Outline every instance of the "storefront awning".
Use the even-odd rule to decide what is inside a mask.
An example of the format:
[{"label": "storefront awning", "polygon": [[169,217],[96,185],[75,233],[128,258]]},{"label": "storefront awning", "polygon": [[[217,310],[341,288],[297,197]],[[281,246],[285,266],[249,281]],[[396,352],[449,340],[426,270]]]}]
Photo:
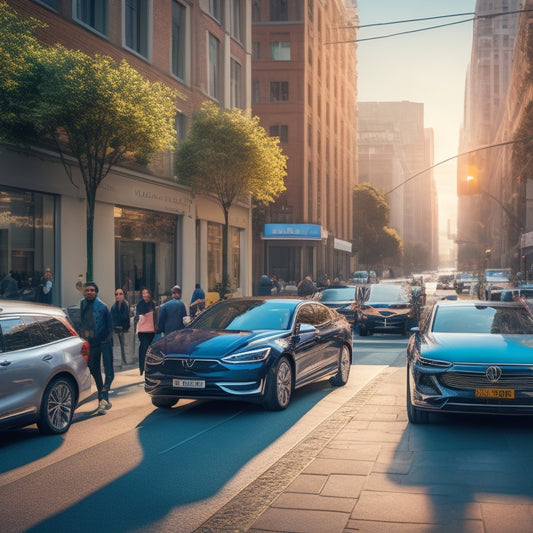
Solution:
[{"label": "storefront awning", "polygon": [[265,224],[264,227],[263,239],[267,240],[315,240],[319,241],[323,238],[322,233],[322,229],[320,225],[310,224]]}]

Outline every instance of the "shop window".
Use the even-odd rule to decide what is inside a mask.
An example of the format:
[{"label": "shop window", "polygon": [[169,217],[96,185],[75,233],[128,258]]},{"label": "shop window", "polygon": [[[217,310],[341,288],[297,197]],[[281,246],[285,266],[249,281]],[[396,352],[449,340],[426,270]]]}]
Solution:
[{"label": "shop window", "polygon": [[[223,262],[222,251],[222,242],[224,226],[221,224],[209,222],[208,227],[208,292],[218,292],[219,285],[222,281]],[[229,227],[228,253],[228,272],[230,287],[230,291],[233,292],[241,286],[240,273],[240,229],[233,227]]]}]

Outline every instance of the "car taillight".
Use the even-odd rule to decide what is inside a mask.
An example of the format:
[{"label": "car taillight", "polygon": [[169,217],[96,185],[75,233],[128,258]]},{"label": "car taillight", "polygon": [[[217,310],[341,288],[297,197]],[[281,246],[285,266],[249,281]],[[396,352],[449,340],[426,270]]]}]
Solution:
[{"label": "car taillight", "polygon": [[89,356],[89,343],[86,341],[84,341],[81,349],[81,353],[86,362],[88,362]]}]

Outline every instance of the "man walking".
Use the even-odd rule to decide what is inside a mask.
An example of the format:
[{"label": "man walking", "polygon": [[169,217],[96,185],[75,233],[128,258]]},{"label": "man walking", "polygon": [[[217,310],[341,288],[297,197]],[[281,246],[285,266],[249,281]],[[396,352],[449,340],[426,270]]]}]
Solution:
[{"label": "man walking", "polygon": [[[103,414],[112,407],[108,397],[110,387],[114,377],[112,343],[112,337],[113,331],[111,314],[108,308],[97,296],[99,289],[95,282],[86,282],[84,286],[85,297],[80,304],[82,334],[89,344],[89,359],[88,364],[90,372],[94,379],[98,393],[98,413]],[[102,359],[105,373],[105,383],[102,378],[101,364]]]},{"label": "man walking", "polygon": [[164,303],[159,309],[158,330],[162,334],[167,335],[172,332],[184,328],[183,319],[187,314],[187,310],[185,305],[181,300],[181,287],[177,285],[171,289],[172,299]]}]

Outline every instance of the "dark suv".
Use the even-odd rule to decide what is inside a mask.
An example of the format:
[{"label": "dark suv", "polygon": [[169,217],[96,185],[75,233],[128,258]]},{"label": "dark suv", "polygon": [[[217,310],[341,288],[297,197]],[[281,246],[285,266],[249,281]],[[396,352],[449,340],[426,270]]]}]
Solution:
[{"label": "dark suv", "polygon": [[87,364],[88,354],[88,343],[79,337],[61,309],[52,306],[0,299],[0,429],[20,427],[35,423],[42,434],[61,434],[69,429],[76,406],[91,394],[91,378]]}]

